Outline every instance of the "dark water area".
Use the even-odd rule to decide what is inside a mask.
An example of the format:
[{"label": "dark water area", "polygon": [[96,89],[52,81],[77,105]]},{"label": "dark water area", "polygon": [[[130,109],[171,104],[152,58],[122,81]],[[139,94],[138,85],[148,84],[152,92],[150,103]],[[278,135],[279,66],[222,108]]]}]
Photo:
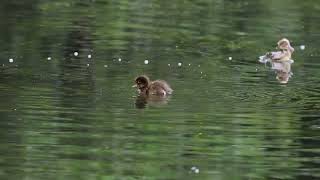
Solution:
[{"label": "dark water area", "polygon": [[[5,0],[0,3],[0,179],[17,180],[26,179],[66,179],[70,180],[89,179],[113,180],[124,179],[275,179],[320,179],[320,49],[320,1],[277,0],[233,0],[201,1],[181,0],[174,1],[146,0],[129,1],[125,0],[61,0],[51,1],[23,0]],[[258,63],[258,57],[275,48],[277,41],[284,37],[288,38],[295,49],[291,69],[293,74],[287,84],[279,84],[276,73],[270,66]],[[134,78],[141,74],[147,74],[153,79],[165,79],[174,89],[173,95],[161,102],[138,99],[136,90],[132,88]]]}]

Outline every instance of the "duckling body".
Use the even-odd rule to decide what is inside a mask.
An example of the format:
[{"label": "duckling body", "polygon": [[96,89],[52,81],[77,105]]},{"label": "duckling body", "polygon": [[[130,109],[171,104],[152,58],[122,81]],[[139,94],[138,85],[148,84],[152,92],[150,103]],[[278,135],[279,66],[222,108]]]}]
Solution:
[{"label": "duckling body", "polygon": [[172,94],[173,90],[172,89],[166,81],[162,80],[160,80],[150,81],[149,77],[145,76],[146,75],[141,75],[135,79],[135,84],[134,86],[138,88],[139,93],[142,95],[151,95],[164,96]]},{"label": "duckling body", "polygon": [[167,95],[172,94],[172,90],[173,91],[166,81],[162,80],[155,80],[157,81],[152,81],[149,87],[148,92],[149,94],[156,95]]}]

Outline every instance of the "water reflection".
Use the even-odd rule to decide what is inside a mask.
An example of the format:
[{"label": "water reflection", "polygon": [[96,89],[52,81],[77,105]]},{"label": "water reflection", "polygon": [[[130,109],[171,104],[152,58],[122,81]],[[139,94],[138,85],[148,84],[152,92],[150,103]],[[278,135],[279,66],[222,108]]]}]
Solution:
[{"label": "water reflection", "polygon": [[135,104],[136,108],[140,109],[145,108],[148,106],[146,105],[154,107],[159,107],[168,104],[169,100],[170,100],[171,96],[164,96],[150,95],[146,95],[140,94],[140,95],[136,97]]},{"label": "water reflection", "polygon": [[276,75],[276,78],[280,84],[287,84],[290,78],[292,77],[293,73],[291,69],[291,65],[294,61],[293,60],[285,61],[275,61],[270,59],[262,63],[270,63],[270,68],[272,71],[273,69]]},{"label": "water reflection", "polygon": [[290,61],[286,61],[282,62],[271,62],[271,69],[275,71],[276,75],[276,79],[282,84],[286,84],[289,80],[293,73],[291,71],[291,66],[292,62]]}]

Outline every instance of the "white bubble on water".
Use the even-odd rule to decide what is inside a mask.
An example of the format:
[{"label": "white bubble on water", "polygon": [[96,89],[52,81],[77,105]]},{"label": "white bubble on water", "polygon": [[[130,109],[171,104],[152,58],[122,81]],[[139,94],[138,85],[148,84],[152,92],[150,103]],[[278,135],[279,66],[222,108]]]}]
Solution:
[{"label": "white bubble on water", "polygon": [[80,54],[78,52],[74,52],[74,56],[78,56]]},{"label": "white bubble on water", "polygon": [[198,65],[198,67],[201,67],[201,65]]},{"label": "white bubble on water", "polygon": [[171,66],[170,62],[168,65],[169,66]]},{"label": "white bubble on water", "polygon": [[49,62],[52,58],[51,57],[47,57],[47,59]]},{"label": "white bubble on water", "polygon": [[88,68],[90,65],[91,64],[87,64]]},{"label": "white bubble on water", "polygon": [[9,60],[10,63],[13,63],[14,60],[11,58]]},{"label": "white bubble on water", "polygon": [[300,45],[300,49],[303,50],[305,49],[305,45]]},{"label": "white bubble on water", "polygon": [[149,64],[149,61],[148,60],[144,60],[144,64]]},{"label": "white bubble on water", "polygon": [[198,168],[194,166],[192,168],[191,166],[191,171],[197,174],[200,172],[199,168]]},{"label": "white bubble on water", "polygon": [[123,60],[120,58],[118,58],[118,61],[121,62]]},{"label": "white bubble on water", "polygon": [[231,56],[227,59],[232,60],[232,57]]},{"label": "white bubble on water", "polygon": [[91,53],[90,55],[89,53],[88,58],[91,59],[92,57]]},{"label": "white bubble on water", "polygon": [[179,61],[178,66],[182,66],[182,62],[181,64]]},{"label": "white bubble on water", "polygon": [[104,65],[105,68],[109,67],[107,66],[109,65]]},{"label": "white bubble on water", "polygon": [[191,66],[190,62],[188,65]]}]

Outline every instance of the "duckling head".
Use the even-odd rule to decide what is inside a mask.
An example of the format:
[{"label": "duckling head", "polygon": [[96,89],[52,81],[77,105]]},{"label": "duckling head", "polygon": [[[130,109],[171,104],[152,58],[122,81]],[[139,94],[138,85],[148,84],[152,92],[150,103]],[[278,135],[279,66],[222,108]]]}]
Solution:
[{"label": "duckling head", "polygon": [[295,48],[291,47],[290,42],[288,39],[284,38],[280,40],[279,40],[277,44],[279,49],[284,50],[289,50],[291,53],[295,50],[293,49]]},{"label": "duckling head", "polygon": [[135,80],[135,85],[132,87],[137,87],[140,92],[142,92],[146,90],[147,90],[148,87],[150,83],[150,79],[146,76],[144,75],[140,75],[142,76],[138,76]]}]

